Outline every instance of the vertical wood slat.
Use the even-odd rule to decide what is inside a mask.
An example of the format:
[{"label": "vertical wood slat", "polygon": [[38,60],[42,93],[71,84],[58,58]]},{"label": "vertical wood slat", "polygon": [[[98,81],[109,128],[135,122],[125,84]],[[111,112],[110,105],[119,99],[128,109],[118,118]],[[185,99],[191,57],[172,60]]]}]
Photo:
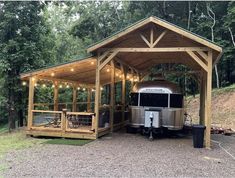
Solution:
[{"label": "vertical wood slat", "polygon": [[77,108],[77,87],[74,83],[73,88],[73,97],[72,110],[74,112],[76,112]]},{"label": "vertical wood slat", "polygon": [[205,144],[206,148],[210,148],[211,144],[210,145],[211,137],[211,109],[212,87],[212,51],[209,51],[208,54],[208,68],[205,87],[206,87],[206,98],[205,103],[206,101],[205,122],[206,129],[205,134]]},{"label": "vertical wood slat", "polygon": [[58,95],[59,91],[58,90],[58,83],[56,80],[54,83],[54,111],[58,111]]},{"label": "vertical wood slat", "polygon": [[110,92],[110,122],[111,132],[113,132],[113,127],[114,117],[114,113],[115,97],[115,65],[113,59],[111,62],[111,69],[112,67],[111,76]]},{"label": "vertical wood slat", "polygon": [[32,111],[34,108],[33,109],[34,97],[34,87],[36,86],[34,86],[36,82],[36,79],[32,77],[30,77],[29,82],[29,91],[28,106],[28,123],[27,127],[29,131],[32,126],[33,122],[33,115]]},{"label": "vertical wood slat", "polygon": [[98,126],[99,120],[99,111],[100,95],[100,69],[99,71],[100,62],[99,58],[100,56],[98,55],[96,70],[96,82],[95,86],[96,84],[95,97],[95,120],[94,124],[96,125],[94,127],[95,131],[95,135],[97,139],[98,137],[98,128],[99,124]]}]

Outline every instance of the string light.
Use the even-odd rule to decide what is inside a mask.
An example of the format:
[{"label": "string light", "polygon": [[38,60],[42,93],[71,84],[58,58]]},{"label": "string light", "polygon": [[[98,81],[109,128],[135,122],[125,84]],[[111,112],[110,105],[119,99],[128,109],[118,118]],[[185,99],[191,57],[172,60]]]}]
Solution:
[{"label": "string light", "polygon": [[116,77],[120,76],[118,75],[120,74],[116,73]]},{"label": "string light", "polygon": [[54,77],[55,75],[54,71],[52,74],[51,72],[51,76]]},{"label": "string light", "polygon": [[52,87],[53,88],[56,86],[53,84]]},{"label": "string light", "polygon": [[136,82],[139,80],[137,78],[133,80]]},{"label": "string light", "polygon": [[47,86],[44,84],[41,86],[44,88]]},{"label": "string light", "polygon": [[66,88],[69,88],[69,85],[66,85]]},{"label": "string light", "polygon": [[85,89],[87,88],[83,88],[83,91],[87,90]]},{"label": "string light", "polygon": [[80,90],[80,87],[77,87],[77,90]]},{"label": "string light", "polygon": [[36,83],[33,85],[36,87],[39,85]]},{"label": "string light", "polygon": [[22,83],[23,86],[26,86],[27,83],[24,81]]},{"label": "string light", "polygon": [[105,71],[110,72],[110,69],[109,68]]},{"label": "string light", "polygon": [[59,84],[59,88],[62,88],[64,86],[60,85]]},{"label": "string light", "polygon": [[129,77],[131,76],[127,75],[127,79],[131,78]]},{"label": "string light", "polygon": [[103,90],[103,87],[99,88],[102,90]]},{"label": "string light", "polygon": [[95,92],[95,89],[92,89],[92,92]]},{"label": "string light", "polygon": [[94,65],[94,62],[92,60],[91,65]]},{"label": "string light", "polygon": [[75,70],[72,68],[69,70],[72,72]]},{"label": "string light", "polygon": [[35,78],[33,76],[32,81],[35,81]]}]

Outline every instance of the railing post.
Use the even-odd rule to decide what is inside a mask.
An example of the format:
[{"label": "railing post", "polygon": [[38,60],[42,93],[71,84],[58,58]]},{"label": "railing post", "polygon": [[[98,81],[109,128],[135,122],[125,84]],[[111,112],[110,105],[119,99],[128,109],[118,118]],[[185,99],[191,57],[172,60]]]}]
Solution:
[{"label": "railing post", "polygon": [[67,117],[66,119],[67,115],[66,117],[67,113],[67,109],[63,109],[62,112],[61,120],[61,124],[62,132],[65,132],[67,127]]},{"label": "railing post", "polygon": [[54,83],[54,111],[58,111],[58,95],[59,91],[58,90],[58,83],[56,80]]},{"label": "railing post", "polygon": [[74,83],[73,88],[73,98],[72,111],[75,112],[76,112],[77,108],[77,87]]}]

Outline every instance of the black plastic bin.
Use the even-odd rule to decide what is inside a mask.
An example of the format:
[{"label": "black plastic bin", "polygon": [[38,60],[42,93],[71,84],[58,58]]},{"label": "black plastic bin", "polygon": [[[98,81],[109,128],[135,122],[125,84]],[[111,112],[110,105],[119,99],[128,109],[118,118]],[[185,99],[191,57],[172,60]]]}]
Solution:
[{"label": "black plastic bin", "polygon": [[193,140],[193,144],[194,148],[203,148],[204,136],[204,131],[206,127],[202,125],[194,125],[192,126]]}]

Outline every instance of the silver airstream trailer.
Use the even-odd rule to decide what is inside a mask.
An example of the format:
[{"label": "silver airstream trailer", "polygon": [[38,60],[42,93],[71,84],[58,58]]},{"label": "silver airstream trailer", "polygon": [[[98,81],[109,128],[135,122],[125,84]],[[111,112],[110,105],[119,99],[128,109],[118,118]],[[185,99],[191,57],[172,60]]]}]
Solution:
[{"label": "silver airstream trailer", "polygon": [[146,81],[137,83],[133,88],[130,94],[130,102],[129,106],[130,114],[130,120],[127,128],[130,130],[139,130],[143,132],[151,131],[150,138],[152,133],[162,131],[164,128],[170,130],[182,130],[184,123],[184,107],[183,96],[181,92],[179,87],[175,84],[161,78],[153,81]]}]

